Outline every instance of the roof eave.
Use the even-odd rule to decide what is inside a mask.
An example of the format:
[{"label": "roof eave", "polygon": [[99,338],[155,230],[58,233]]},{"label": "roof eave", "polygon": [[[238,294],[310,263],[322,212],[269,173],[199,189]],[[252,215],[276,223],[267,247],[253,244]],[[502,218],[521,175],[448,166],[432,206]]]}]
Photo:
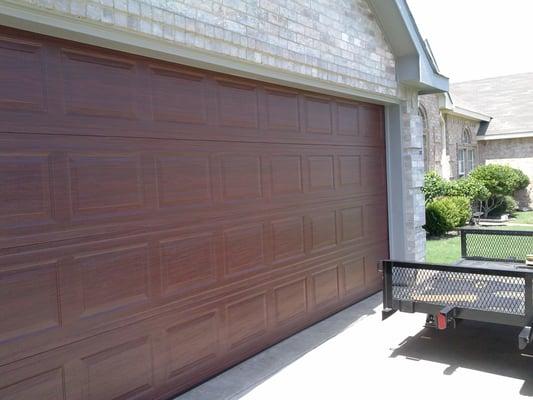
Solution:
[{"label": "roof eave", "polygon": [[398,82],[416,88],[420,94],[441,93],[449,90],[449,79],[440,73],[431,53],[421,36],[414,19],[405,0],[368,0],[378,19],[385,35],[397,60],[397,76]]},{"label": "roof eave", "polygon": [[472,120],[479,121],[490,122],[492,119],[492,117],[486,114],[459,106],[454,104],[449,92],[444,92],[439,98],[439,107],[441,111],[445,114],[453,115]]},{"label": "roof eave", "polygon": [[509,133],[491,134],[487,134],[480,136],[477,137],[477,140],[480,141],[502,140],[509,139],[532,138],[533,138],[533,131],[529,131],[527,132]]}]

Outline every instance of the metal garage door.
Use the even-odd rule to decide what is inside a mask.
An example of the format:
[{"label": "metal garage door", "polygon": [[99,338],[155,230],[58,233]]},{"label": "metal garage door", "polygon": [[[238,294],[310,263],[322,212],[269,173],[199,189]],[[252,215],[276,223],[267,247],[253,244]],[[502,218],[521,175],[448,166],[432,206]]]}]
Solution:
[{"label": "metal garage door", "polygon": [[182,390],[322,318],[378,290],[380,282],[375,261],[388,256],[383,115],[382,107],[325,96],[5,29],[0,34],[0,340],[0,399],[74,399],[159,398]]}]

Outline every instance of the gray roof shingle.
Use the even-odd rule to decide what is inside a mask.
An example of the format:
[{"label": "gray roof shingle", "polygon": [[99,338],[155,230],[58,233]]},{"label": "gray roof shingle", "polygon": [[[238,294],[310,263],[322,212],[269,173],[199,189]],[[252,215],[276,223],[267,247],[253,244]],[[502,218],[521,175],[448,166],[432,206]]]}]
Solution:
[{"label": "gray roof shingle", "polygon": [[450,93],[455,104],[462,107],[487,114],[493,117],[485,134],[507,134],[527,132],[533,132],[533,72],[455,83],[450,83]]}]

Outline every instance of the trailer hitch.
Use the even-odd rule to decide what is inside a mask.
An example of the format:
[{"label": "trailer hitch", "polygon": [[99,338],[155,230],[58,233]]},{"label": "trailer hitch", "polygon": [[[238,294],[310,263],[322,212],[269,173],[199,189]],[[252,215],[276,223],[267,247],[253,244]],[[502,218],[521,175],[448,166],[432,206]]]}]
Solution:
[{"label": "trailer hitch", "polygon": [[455,318],[457,314],[457,309],[453,306],[447,306],[438,312],[437,317],[437,330],[445,330],[450,324],[455,329],[456,323]]}]

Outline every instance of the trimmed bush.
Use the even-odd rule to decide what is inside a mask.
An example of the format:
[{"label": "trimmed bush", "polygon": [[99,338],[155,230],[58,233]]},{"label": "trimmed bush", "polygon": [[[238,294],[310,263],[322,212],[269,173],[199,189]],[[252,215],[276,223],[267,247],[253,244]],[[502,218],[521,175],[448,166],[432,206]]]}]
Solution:
[{"label": "trimmed bush", "polygon": [[431,171],[426,173],[424,177],[424,184],[422,188],[423,194],[424,192],[426,204],[436,198],[446,195],[446,189],[448,182],[446,181],[435,172]]},{"label": "trimmed bush", "polygon": [[509,196],[502,196],[497,200],[500,205],[495,208],[490,212],[490,216],[498,217],[504,214],[509,214],[511,217],[515,214],[518,208],[518,204],[513,197]]},{"label": "trimmed bush", "polygon": [[457,227],[464,225],[470,219],[471,215],[470,200],[465,197],[455,196],[457,197],[442,197],[434,199],[427,204],[426,209],[426,223],[423,228],[432,236],[440,236]]},{"label": "trimmed bush", "polygon": [[469,176],[470,177],[463,178],[453,181],[448,182],[448,184],[445,189],[445,196],[458,196],[465,197],[469,199],[470,203],[477,201],[482,201],[487,199],[490,197],[490,193],[486,187],[479,181]]},{"label": "trimmed bush", "polygon": [[529,177],[521,170],[519,169],[513,168],[517,176],[517,186],[515,190],[515,191],[525,189],[530,183]]},{"label": "trimmed bush", "polygon": [[454,197],[450,197],[450,199],[455,205],[457,209],[458,222],[455,227],[460,227],[466,225],[470,220],[472,216],[471,202],[470,202],[469,198],[462,196],[456,196]]}]

